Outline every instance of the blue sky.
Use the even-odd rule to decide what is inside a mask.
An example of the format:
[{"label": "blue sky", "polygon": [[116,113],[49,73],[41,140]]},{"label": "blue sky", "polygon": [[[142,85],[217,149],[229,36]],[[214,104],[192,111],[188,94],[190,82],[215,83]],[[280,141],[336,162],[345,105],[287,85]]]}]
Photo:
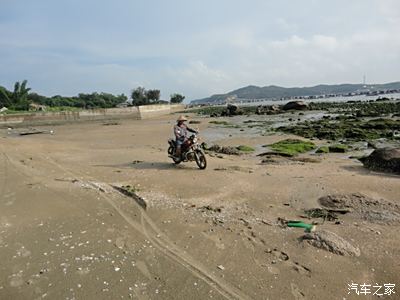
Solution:
[{"label": "blue sky", "polygon": [[306,0],[302,1],[292,0],[271,1],[265,0],[209,0],[197,1],[171,0],[167,1],[103,0],[0,0],[0,84],[11,89],[14,82],[26,79],[33,91],[46,95],[75,95],[80,92],[105,92],[129,94],[131,90],[139,86],[162,89],[162,98],[168,99],[170,94],[176,92],[186,95],[188,100],[205,97],[215,93],[222,93],[251,84],[255,85],[308,86],[323,83],[329,84],[349,82],[360,83],[365,73],[370,83],[380,83],[400,80],[400,0]]}]

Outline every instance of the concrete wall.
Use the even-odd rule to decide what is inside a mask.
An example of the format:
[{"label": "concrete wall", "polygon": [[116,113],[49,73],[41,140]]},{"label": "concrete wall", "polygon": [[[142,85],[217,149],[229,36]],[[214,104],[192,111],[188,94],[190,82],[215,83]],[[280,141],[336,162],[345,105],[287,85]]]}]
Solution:
[{"label": "concrete wall", "polygon": [[184,105],[150,105],[146,106],[121,108],[100,109],[76,111],[76,112],[71,111],[59,112],[39,112],[19,114],[3,115],[0,114],[0,127],[14,126],[19,125],[23,126],[52,124],[96,120],[104,120],[124,118],[137,119],[146,119],[163,115],[166,115],[184,109]]},{"label": "concrete wall", "polygon": [[165,115],[182,110],[184,109],[184,105],[170,105],[166,104],[164,105],[151,105],[139,106],[139,111],[141,120],[142,119],[146,119],[159,116]]},{"label": "concrete wall", "polygon": [[142,119],[146,119],[158,116],[167,115],[171,112],[171,110],[170,105],[146,105],[142,106],[137,107],[139,108],[140,118]]},{"label": "concrete wall", "polygon": [[126,108],[99,109],[78,111],[52,112],[41,112],[18,114],[4,115],[0,115],[0,126],[2,127],[20,125],[31,125],[52,124],[83,121],[98,120],[105,120],[119,118],[123,117],[124,118],[140,119],[139,111],[137,107],[130,107]]},{"label": "concrete wall", "polygon": [[171,111],[172,113],[180,111],[183,111],[185,109],[185,105],[181,104],[172,104],[174,105],[170,105]]}]

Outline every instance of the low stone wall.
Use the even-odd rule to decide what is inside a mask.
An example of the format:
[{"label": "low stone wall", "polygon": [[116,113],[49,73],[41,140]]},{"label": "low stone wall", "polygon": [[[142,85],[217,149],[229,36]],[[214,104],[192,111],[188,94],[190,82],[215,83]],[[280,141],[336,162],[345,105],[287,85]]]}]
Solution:
[{"label": "low stone wall", "polygon": [[184,109],[184,105],[170,105],[166,104],[164,105],[151,105],[139,106],[139,111],[141,120],[142,119],[146,119],[159,116],[165,115],[182,110]]},{"label": "low stone wall", "polygon": [[143,105],[145,106],[141,106],[137,107],[139,108],[140,119],[146,119],[150,118],[164,115],[168,115],[171,111],[170,105]]},{"label": "low stone wall", "polygon": [[60,124],[70,122],[117,119],[123,118],[136,119],[146,119],[169,114],[184,109],[184,105],[149,105],[147,106],[121,108],[99,109],[76,111],[52,112],[39,112],[19,114],[1,115],[0,113],[0,127],[15,126],[19,125],[23,126],[38,125],[45,125]]},{"label": "low stone wall", "polygon": [[172,104],[174,105],[170,105],[171,109],[172,114],[173,113],[175,112],[182,111],[184,110],[186,106],[182,104]]},{"label": "low stone wall", "polygon": [[33,125],[41,125],[83,121],[103,120],[119,118],[125,118],[140,119],[139,111],[137,107],[129,107],[127,108],[97,109],[91,110],[74,111],[54,112],[41,112],[18,114],[4,115],[0,115],[0,127],[22,125],[26,126]]}]

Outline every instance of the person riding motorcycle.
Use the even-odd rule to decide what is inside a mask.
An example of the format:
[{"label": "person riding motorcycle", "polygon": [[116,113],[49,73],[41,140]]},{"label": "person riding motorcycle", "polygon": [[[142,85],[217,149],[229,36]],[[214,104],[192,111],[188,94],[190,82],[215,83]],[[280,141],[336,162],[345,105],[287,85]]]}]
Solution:
[{"label": "person riding motorcycle", "polygon": [[182,151],[182,147],[188,139],[187,134],[188,136],[188,132],[197,133],[195,134],[199,133],[195,130],[188,127],[185,123],[187,120],[184,116],[180,116],[177,120],[177,124],[173,127],[175,138],[176,136],[176,145],[175,156],[176,158],[180,158]]}]

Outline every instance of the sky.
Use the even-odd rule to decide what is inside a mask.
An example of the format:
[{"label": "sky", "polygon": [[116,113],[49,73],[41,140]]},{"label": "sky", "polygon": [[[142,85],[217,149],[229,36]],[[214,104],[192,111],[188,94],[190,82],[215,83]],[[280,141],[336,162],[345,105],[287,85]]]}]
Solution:
[{"label": "sky", "polygon": [[216,93],[224,93],[248,85],[277,85],[286,87],[346,83],[362,83],[364,73],[368,83],[382,83],[400,81],[400,1],[396,0],[228,0],[112,0],[0,0],[0,85],[12,89],[14,82],[26,79],[33,91],[46,96],[60,95],[71,96],[81,93],[104,92],[129,95],[134,88],[142,85],[147,89],[160,88],[162,99],[168,99],[171,93],[181,93],[189,100],[206,97]]}]

